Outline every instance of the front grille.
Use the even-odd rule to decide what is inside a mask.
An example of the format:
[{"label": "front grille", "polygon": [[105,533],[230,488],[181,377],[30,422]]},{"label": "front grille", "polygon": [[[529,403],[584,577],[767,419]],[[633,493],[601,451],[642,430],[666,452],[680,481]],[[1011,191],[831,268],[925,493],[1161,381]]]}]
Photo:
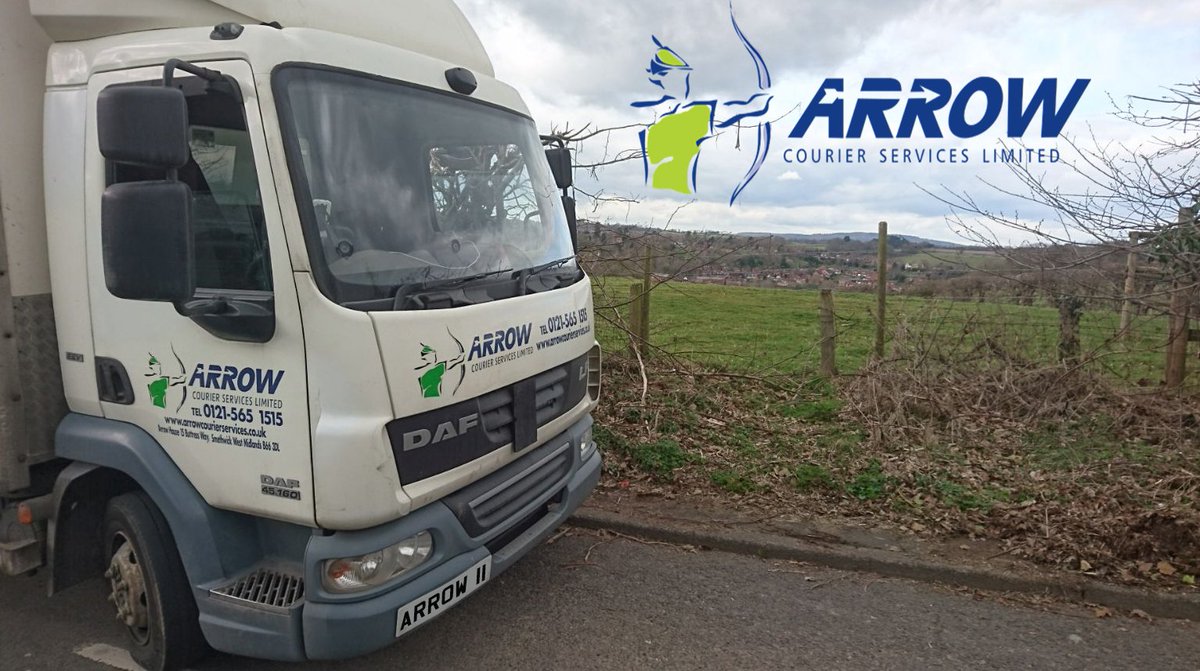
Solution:
[{"label": "front grille", "polygon": [[452,510],[470,536],[479,537],[511,520],[524,509],[535,504],[547,502],[560,492],[570,472],[574,452],[570,439],[564,439],[544,445],[501,469],[492,475],[444,498],[443,502]]},{"label": "front grille", "polygon": [[479,408],[482,424],[492,444],[503,445],[513,442],[515,413],[513,407],[513,394],[511,388],[506,387],[484,395],[479,398]]},{"label": "front grille", "polygon": [[548,371],[535,377],[534,381],[535,389],[535,405],[536,420],[539,426],[562,414],[564,408],[569,373],[578,373],[573,367],[563,366]]},{"label": "front grille", "polygon": [[561,481],[571,468],[571,446],[569,442],[553,453],[527,469],[519,475],[519,479],[507,483],[474,499],[470,504],[474,518],[484,528],[490,528],[514,514],[531,501],[540,497]]},{"label": "front grille", "polygon": [[531,377],[451,406],[390,422],[387,427],[401,482],[406,486],[460,466],[508,445],[520,453],[536,442],[538,430],[579,404],[588,395],[589,375],[589,355],[584,355]]},{"label": "front grille", "polygon": [[549,502],[538,507],[535,511],[484,545],[494,556],[499,553],[510,544],[535,525],[552,510],[553,502]]},{"label": "front grille", "polygon": [[289,609],[304,599],[304,583],[301,577],[266,568],[260,568],[238,579],[230,585],[212,590],[212,593],[226,598],[263,607],[277,609]]}]

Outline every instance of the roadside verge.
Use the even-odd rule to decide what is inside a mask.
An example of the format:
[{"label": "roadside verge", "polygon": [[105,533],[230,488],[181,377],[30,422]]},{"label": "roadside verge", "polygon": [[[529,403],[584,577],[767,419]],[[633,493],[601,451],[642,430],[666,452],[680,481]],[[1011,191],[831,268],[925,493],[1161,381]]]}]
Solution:
[{"label": "roadside verge", "polygon": [[609,531],[658,541],[780,560],[797,561],[840,569],[987,591],[1041,595],[1128,611],[1137,610],[1154,617],[1200,621],[1200,594],[1162,593],[1103,583],[1085,577],[1042,570],[1007,562],[1000,567],[964,557],[953,560],[922,550],[911,543],[867,547],[854,541],[865,534],[858,529],[841,532],[825,525],[820,527],[713,516],[706,518],[704,512],[670,505],[670,511],[658,515],[648,504],[633,497],[598,495],[578,510],[569,522],[578,527]]}]

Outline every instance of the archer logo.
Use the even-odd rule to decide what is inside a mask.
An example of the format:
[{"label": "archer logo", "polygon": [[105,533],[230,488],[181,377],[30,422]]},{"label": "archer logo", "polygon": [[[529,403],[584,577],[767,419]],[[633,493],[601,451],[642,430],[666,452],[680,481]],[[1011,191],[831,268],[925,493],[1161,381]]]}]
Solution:
[{"label": "archer logo", "polygon": [[447,373],[453,375],[453,371],[457,371],[457,381],[449,394],[455,395],[463,383],[466,372],[464,365],[466,361],[466,351],[461,341],[447,329],[447,333],[456,347],[456,354],[442,353],[425,343],[421,343],[420,357],[423,363],[414,369],[419,372],[418,381],[422,396],[426,398],[442,398],[444,391]]},{"label": "archer logo", "polygon": [[691,83],[692,67],[681,54],[652,35],[656,49],[647,70],[649,83],[656,88],[656,98],[630,103],[633,108],[655,110],[655,121],[639,134],[643,156],[645,181],[654,188],[691,194],[695,192],[700,155],[703,145],[717,130],[736,126],[740,129],[750,129],[756,146],[755,156],[745,175],[732,192],[729,201],[731,206],[757,175],[767,156],[771,138],[771,122],[762,119],[767,113],[773,97],[768,92],[771,86],[770,72],[762,56],[741,30],[734,16],[731,3],[730,17],[733,30],[752,60],[755,70],[757,91],[745,99],[722,102],[714,99],[695,99],[692,94]]},{"label": "archer logo", "polygon": [[[175,387],[184,386],[186,382],[186,371],[182,361],[171,346],[171,352],[175,363],[164,365],[156,355],[152,353],[148,354],[147,370],[144,374],[147,384],[147,389],[154,407],[167,409],[167,399],[170,389]],[[176,412],[181,409],[187,398],[186,390],[181,396]],[[174,370],[177,365],[178,373]]]}]

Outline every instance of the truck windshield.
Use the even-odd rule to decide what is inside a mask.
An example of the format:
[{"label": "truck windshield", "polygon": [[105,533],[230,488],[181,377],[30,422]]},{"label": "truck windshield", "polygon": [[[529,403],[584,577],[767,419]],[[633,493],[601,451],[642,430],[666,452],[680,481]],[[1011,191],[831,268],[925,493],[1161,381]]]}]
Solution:
[{"label": "truck windshield", "polygon": [[276,71],[274,82],[288,147],[288,156],[312,265],[322,289],[333,301],[360,309],[415,309],[476,303],[562,286],[579,277],[565,214],[533,123],[524,116],[466,98],[362,74],[303,66],[286,66]]}]

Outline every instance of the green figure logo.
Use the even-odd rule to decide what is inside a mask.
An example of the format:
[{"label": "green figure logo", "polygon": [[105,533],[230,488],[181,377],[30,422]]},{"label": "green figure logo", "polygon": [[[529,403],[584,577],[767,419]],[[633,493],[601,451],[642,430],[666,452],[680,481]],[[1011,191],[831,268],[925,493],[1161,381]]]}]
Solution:
[{"label": "green figure logo", "polygon": [[[167,396],[169,388],[185,384],[186,373],[182,363],[176,354],[176,359],[179,363],[180,375],[170,376],[164,374],[162,364],[154,354],[149,354],[148,365],[148,371],[144,374],[148,381],[147,388],[154,406],[165,409],[167,405]],[[180,403],[180,408],[186,398],[186,393]]]},{"label": "green figure logo", "polygon": [[456,394],[465,377],[465,366],[466,356],[465,349],[460,341],[451,333],[447,331],[459,348],[459,356],[447,361],[441,360],[436,350],[421,342],[422,348],[420,354],[423,364],[415,368],[416,371],[424,371],[417,378],[423,398],[441,398],[443,394],[443,381],[447,373],[457,369],[459,373],[459,380],[450,395]]},{"label": "green figure logo", "polygon": [[752,60],[756,71],[758,92],[743,100],[720,102],[716,100],[693,100],[691,88],[691,76],[693,69],[679,53],[652,36],[656,49],[648,68],[649,82],[663,93],[658,99],[632,102],[634,108],[656,110],[656,120],[640,133],[645,181],[654,188],[690,194],[695,192],[699,157],[702,144],[713,136],[716,129],[749,128],[755,133],[756,155],[748,171],[732,193],[729,202],[731,206],[759,172],[769,152],[771,133],[771,121],[743,122],[766,115],[773,97],[767,92],[771,85],[770,72],[763,58],[742,32],[734,16],[731,2],[730,15],[733,29]]}]

